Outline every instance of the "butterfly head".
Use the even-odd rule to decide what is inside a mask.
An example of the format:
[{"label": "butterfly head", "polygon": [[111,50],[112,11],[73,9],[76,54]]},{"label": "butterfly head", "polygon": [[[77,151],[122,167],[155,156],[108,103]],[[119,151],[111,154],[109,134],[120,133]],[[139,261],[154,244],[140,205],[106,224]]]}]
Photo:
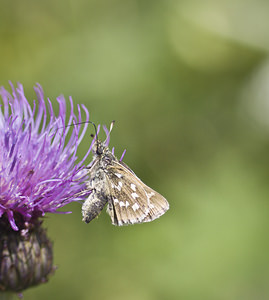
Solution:
[{"label": "butterfly head", "polygon": [[[98,139],[96,139],[92,147],[93,154],[94,152],[96,155],[100,155],[104,154],[105,151],[107,147],[106,147],[105,143]],[[90,136],[94,138],[94,135],[93,134]]]},{"label": "butterfly head", "polygon": [[110,134],[113,128],[115,121],[112,121],[110,127],[109,131],[107,131],[107,136],[104,142],[98,139],[98,133],[96,127],[94,123],[91,123],[94,125],[95,129],[95,135],[92,134],[91,136],[92,138],[96,138],[92,148],[92,150],[97,156],[101,156],[107,154],[105,153],[109,152],[108,144],[110,136]]}]

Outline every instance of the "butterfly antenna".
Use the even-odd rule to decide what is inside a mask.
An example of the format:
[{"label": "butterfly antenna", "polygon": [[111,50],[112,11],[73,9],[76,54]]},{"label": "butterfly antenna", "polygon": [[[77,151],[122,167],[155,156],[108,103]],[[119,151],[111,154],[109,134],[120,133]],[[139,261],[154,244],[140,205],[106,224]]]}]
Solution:
[{"label": "butterfly antenna", "polygon": [[101,153],[100,149],[99,151],[100,147],[99,149],[100,142],[98,138],[98,133],[96,125],[91,121],[88,122],[90,123],[94,126],[95,130],[95,134],[96,135],[92,134],[91,135],[92,138],[96,137],[96,145],[97,149],[96,151],[97,153]]},{"label": "butterfly antenna", "polygon": [[98,139],[98,137],[97,128],[95,124],[96,123],[94,123],[91,121],[82,121],[84,122],[75,123],[61,127],[56,128],[59,129],[64,128],[77,125],[86,124],[87,124],[91,123],[94,127],[95,131],[95,135],[90,135],[93,137],[97,136],[96,137],[97,141]]},{"label": "butterfly antenna", "polygon": [[[62,127],[58,127],[57,130],[59,129],[68,127],[82,124],[88,124],[90,123],[94,126],[95,134],[96,135],[92,134],[91,135],[92,138],[96,137],[97,149],[97,153],[100,153],[99,147],[100,141],[99,143],[97,128],[95,124],[91,121],[83,121],[85,122],[81,122],[67,125]],[[114,121],[113,121],[110,126],[110,129],[109,134],[110,132],[111,131],[113,127]]]},{"label": "butterfly antenna", "polygon": [[111,123],[110,128],[105,141],[103,142],[106,143],[110,136],[110,134],[114,126],[115,122],[115,121],[114,119]]},{"label": "butterfly antenna", "polygon": [[98,140],[98,137],[97,128],[95,124],[96,123],[91,122],[93,121],[87,121],[90,123],[94,126],[95,131],[95,135],[91,134],[91,137],[95,137],[96,135],[96,140]]}]

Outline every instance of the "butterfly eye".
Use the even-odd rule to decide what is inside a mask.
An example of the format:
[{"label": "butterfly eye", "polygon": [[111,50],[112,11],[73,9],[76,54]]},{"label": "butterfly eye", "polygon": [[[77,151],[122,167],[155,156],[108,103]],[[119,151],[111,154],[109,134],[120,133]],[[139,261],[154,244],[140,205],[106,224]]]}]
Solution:
[{"label": "butterfly eye", "polygon": [[98,147],[97,148],[97,152],[96,150],[97,155],[99,155],[103,154],[103,149]]},{"label": "butterfly eye", "polygon": [[104,148],[101,142],[99,141],[97,141],[96,146],[96,154],[99,155],[103,154],[104,150]]}]

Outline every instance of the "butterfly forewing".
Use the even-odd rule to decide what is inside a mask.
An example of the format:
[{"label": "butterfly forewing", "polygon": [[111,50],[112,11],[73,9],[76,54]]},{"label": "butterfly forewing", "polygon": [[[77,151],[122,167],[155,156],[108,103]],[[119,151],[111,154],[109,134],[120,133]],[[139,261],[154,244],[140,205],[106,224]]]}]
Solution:
[{"label": "butterfly forewing", "polygon": [[[130,181],[130,176],[121,166],[113,165],[108,168],[108,173],[107,173],[109,185],[110,192],[110,196],[108,202],[111,202],[111,206],[110,204],[108,208],[113,207],[111,217],[113,225],[125,225],[129,224],[140,223],[145,218],[149,211],[149,207],[147,201],[145,203],[145,196],[141,197],[140,194],[145,195],[144,190],[140,187],[137,188],[136,191],[132,190],[131,184],[136,185],[134,181]],[[135,181],[137,179],[134,177]]]},{"label": "butterfly forewing", "polygon": [[148,222],[160,217],[162,215],[169,209],[169,204],[167,200],[160,194],[142,182],[137,176],[124,162],[120,161],[116,162],[131,172],[137,179],[139,183],[143,188],[145,192],[149,202],[149,208],[150,208],[149,212],[147,216],[143,221],[144,222]]},{"label": "butterfly forewing", "polygon": [[107,182],[109,186],[110,194],[108,207],[108,211],[114,225],[125,225],[152,221],[166,212],[169,207],[168,203],[164,197],[147,186],[136,176],[134,172],[125,165],[115,160],[107,169]]},{"label": "butterfly forewing", "polygon": [[145,222],[149,222],[154,220],[158,218],[164,214],[169,208],[169,204],[167,200],[161,195],[160,194],[144,184],[143,185],[143,186],[147,195],[149,199],[149,205],[150,209],[148,214],[146,218],[142,221]]}]

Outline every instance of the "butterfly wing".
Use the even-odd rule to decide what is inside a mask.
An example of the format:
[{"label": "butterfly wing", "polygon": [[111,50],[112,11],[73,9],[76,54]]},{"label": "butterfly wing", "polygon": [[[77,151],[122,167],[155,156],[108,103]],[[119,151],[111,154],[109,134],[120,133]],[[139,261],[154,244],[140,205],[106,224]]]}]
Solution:
[{"label": "butterfly wing", "polygon": [[138,181],[142,186],[145,192],[148,199],[149,211],[148,215],[147,216],[143,221],[143,222],[147,222],[152,221],[161,216],[169,209],[169,204],[167,200],[160,194],[151,188],[141,181],[133,171],[126,164],[122,162],[117,163],[129,170],[131,174],[132,174],[136,177]]},{"label": "butterfly wing", "polygon": [[108,213],[110,214],[113,224],[118,226],[139,223],[151,221],[159,217],[167,211],[169,207],[167,200],[161,195],[143,183],[135,174],[131,169],[121,162],[115,161],[107,168],[107,180],[110,191],[110,196],[108,202]]},{"label": "butterfly wing", "polygon": [[[136,179],[130,178],[129,174],[126,174],[122,168],[112,166],[108,168],[108,175],[109,177],[107,181],[109,186],[110,192],[110,196],[108,200],[108,211],[110,215],[113,225],[119,225],[117,226],[139,223],[143,222],[143,220],[149,212],[149,207],[147,201],[145,201],[145,194],[143,189],[136,183]],[[131,188],[132,183],[139,187],[134,192]]]}]

